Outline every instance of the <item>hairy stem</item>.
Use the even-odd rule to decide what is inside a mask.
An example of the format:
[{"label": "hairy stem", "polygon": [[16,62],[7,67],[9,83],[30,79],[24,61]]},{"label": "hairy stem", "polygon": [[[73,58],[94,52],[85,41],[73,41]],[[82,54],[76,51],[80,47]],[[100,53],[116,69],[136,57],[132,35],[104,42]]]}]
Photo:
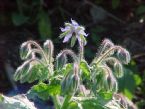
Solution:
[{"label": "hairy stem", "polygon": [[80,63],[81,61],[84,57],[84,45],[82,41],[79,47],[80,52],[79,50],[79,55]]},{"label": "hairy stem", "polygon": [[53,99],[54,104],[55,108],[56,109],[60,109],[61,105],[60,106],[60,102],[57,95],[56,95],[52,97]]},{"label": "hairy stem", "polygon": [[67,109],[68,105],[69,102],[72,97],[72,95],[66,95],[66,97],[65,98],[62,106],[61,109]]},{"label": "hairy stem", "polygon": [[98,57],[95,58],[91,64],[93,64],[95,61],[95,65],[96,64],[100,63],[103,59],[107,57],[108,54],[113,51],[118,49],[122,49],[122,47],[118,46],[114,46],[116,47],[113,47],[108,50],[98,58]]}]

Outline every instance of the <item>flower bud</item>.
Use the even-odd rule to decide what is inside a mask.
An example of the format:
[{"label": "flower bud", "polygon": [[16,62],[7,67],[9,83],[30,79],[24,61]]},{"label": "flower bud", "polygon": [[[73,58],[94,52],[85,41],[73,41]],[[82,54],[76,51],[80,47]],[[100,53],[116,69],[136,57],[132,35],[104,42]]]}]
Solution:
[{"label": "flower bud", "polygon": [[45,41],[43,46],[45,50],[49,57],[50,55],[52,57],[53,56],[54,46],[51,40],[47,40]]},{"label": "flower bud", "polygon": [[126,49],[122,48],[123,49],[119,49],[117,53],[117,55],[119,59],[122,63],[127,64],[129,63],[131,59],[130,54]]},{"label": "flower bud", "polygon": [[61,85],[61,89],[64,95],[65,94],[69,94],[70,95],[75,94],[76,90],[77,91],[79,84],[80,79],[78,75],[78,66],[77,68],[75,64],[74,66],[73,73],[72,71],[67,74],[63,80]]},{"label": "flower bud", "polygon": [[128,101],[125,96],[124,96],[121,94],[114,94],[113,96],[113,100],[114,98],[118,103],[120,106],[121,107],[125,107],[123,108],[128,109],[128,108],[131,109],[128,107]]},{"label": "flower bud", "polygon": [[56,69],[58,70],[62,69],[67,62],[67,58],[65,54],[60,53],[60,54],[57,55],[56,60]]},{"label": "flower bud", "polygon": [[124,72],[123,71],[123,67],[121,63],[116,62],[114,65],[114,67],[115,75],[119,78],[123,76]]},{"label": "flower bud", "polygon": [[100,69],[101,72],[100,73],[97,77],[97,86],[99,87],[97,87],[100,91],[102,89],[108,91],[117,91],[118,89],[118,85],[116,80],[113,74],[111,69],[107,66],[101,66]]},{"label": "flower bud", "polygon": [[27,56],[30,51],[28,47],[28,43],[26,42],[25,42],[21,45],[20,50],[20,56],[22,60],[28,59],[26,58],[29,56]]},{"label": "flower bud", "polygon": [[[103,40],[100,50],[101,50],[101,54],[105,52],[107,50],[114,46],[114,44],[108,39],[104,39],[106,40]],[[113,54],[115,52],[113,51],[110,53]]]},{"label": "flower bud", "polygon": [[108,87],[107,85],[109,91],[113,91],[117,92],[118,88],[118,85],[116,80],[113,74],[112,73],[108,75],[107,79],[107,83]]},{"label": "flower bud", "polygon": [[15,73],[14,77],[16,81],[20,80],[28,73],[30,68],[30,64],[28,64],[32,61],[30,60],[26,61],[25,61],[22,65],[18,67]]}]

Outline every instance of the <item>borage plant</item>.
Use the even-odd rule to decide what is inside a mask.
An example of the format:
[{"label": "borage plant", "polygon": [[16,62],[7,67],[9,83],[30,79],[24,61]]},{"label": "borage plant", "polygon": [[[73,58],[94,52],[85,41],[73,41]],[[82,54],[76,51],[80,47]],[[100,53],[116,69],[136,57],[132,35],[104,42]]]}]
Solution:
[{"label": "borage plant", "polygon": [[54,50],[54,46],[51,40],[47,40],[42,47],[34,41],[30,41],[24,42],[21,46],[20,51],[20,55],[24,62],[20,67],[18,67],[14,76],[16,81],[20,80],[21,83],[28,82],[30,83],[38,80],[38,84],[33,86],[26,95],[32,96],[36,96],[42,100],[46,100],[50,99],[53,101],[55,109],[131,109],[131,102],[125,97],[121,94],[117,94],[118,88],[117,78],[123,77],[123,64],[128,64],[130,61],[130,55],[128,51],[124,48],[120,46],[116,45],[109,40],[108,39],[104,39],[100,47],[96,56],[90,64],[85,60],[84,55],[84,47],[87,43],[86,38],[89,35],[84,32],[85,28],[81,26],[75,21],[71,19],[71,23],[65,23],[65,27],[61,28],[62,34],[60,34],[60,38],[64,38],[63,43],[71,41],[71,47],[74,47],[75,43],[78,42],[78,52],[76,55],[71,49],[64,49],[57,55],[55,60],[53,54]]}]

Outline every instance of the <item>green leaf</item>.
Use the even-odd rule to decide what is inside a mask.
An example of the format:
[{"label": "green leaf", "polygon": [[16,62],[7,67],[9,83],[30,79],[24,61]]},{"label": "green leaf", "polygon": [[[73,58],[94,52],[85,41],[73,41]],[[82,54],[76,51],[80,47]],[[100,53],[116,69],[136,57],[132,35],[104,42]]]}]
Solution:
[{"label": "green leaf", "polygon": [[52,34],[51,31],[51,24],[50,19],[48,15],[49,14],[43,11],[40,11],[38,14],[39,21],[38,22],[38,28],[41,38],[44,39],[50,38]]},{"label": "green leaf", "polygon": [[134,96],[132,92],[131,93],[128,89],[124,89],[124,92],[123,92],[125,96],[126,96],[131,100],[133,97]]},{"label": "green leaf", "polygon": [[139,14],[144,14],[145,12],[145,5],[140,5],[136,10],[136,14],[141,15]]},{"label": "green leaf", "polygon": [[83,109],[104,109],[103,106],[104,105],[101,105],[98,101],[100,100],[96,100],[90,99],[88,100],[86,100],[82,102]]},{"label": "green leaf", "polygon": [[72,101],[72,102],[69,103],[68,108],[69,109],[81,109],[79,108],[77,103]]},{"label": "green leaf", "polygon": [[111,100],[113,95],[113,92],[104,92],[100,91],[98,94],[99,96],[105,100]]},{"label": "green leaf", "polygon": [[69,63],[70,64],[66,64],[64,68],[63,67],[62,72],[65,76],[66,75],[72,70],[73,66],[73,65]]},{"label": "green leaf", "polygon": [[90,73],[91,73],[88,63],[84,60],[85,61],[81,61],[80,66],[81,69],[84,75],[88,78],[90,77]]},{"label": "green leaf", "polygon": [[120,2],[120,0],[112,0],[112,8],[115,9],[119,6]]},{"label": "green leaf", "polygon": [[134,75],[133,74],[136,85],[140,85],[142,82],[141,77],[139,75],[135,74]]},{"label": "green leaf", "polygon": [[136,82],[134,78],[133,72],[130,70],[126,68],[124,68],[124,72],[125,70],[124,75],[123,77],[118,79],[119,87],[119,91],[121,92],[130,99],[132,99],[134,93],[136,88]]},{"label": "green leaf", "polygon": [[38,85],[34,85],[30,90],[28,93],[28,95],[30,98],[34,98],[36,96],[43,100],[48,100],[49,96],[53,96],[59,94],[60,94],[61,87],[59,86],[61,85],[52,84],[48,84],[50,85],[43,83],[39,83]]},{"label": "green leaf", "polygon": [[13,13],[12,16],[12,21],[15,26],[19,26],[27,22],[29,18],[21,14],[15,13]]}]

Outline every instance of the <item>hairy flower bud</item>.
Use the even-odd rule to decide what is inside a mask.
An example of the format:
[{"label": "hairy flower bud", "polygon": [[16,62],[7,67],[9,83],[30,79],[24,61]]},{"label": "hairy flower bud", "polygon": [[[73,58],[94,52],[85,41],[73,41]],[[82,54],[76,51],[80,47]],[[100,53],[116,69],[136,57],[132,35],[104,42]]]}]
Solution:
[{"label": "hairy flower bud", "polygon": [[65,94],[66,94],[70,95],[75,94],[76,90],[77,91],[79,84],[80,79],[79,78],[77,70],[78,72],[78,69],[75,64],[74,67],[72,71],[74,72],[69,72],[65,77],[62,82],[61,87],[62,92]]},{"label": "hairy flower bud", "polygon": [[44,51],[46,52],[48,59],[50,65],[53,61],[53,58],[54,46],[51,40],[46,40],[44,43],[43,48],[44,46]]},{"label": "hairy flower bud", "polygon": [[[103,53],[107,51],[105,50],[107,50],[114,46],[114,44],[108,39],[104,39],[100,47],[99,54],[103,54]],[[112,54],[115,52],[112,50],[111,53]]]},{"label": "hairy flower bud", "polygon": [[114,94],[113,97],[113,99],[117,100],[116,101],[120,106],[121,107],[127,109],[128,109],[128,102],[126,98],[127,97],[125,97],[121,94]]},{"label": "hairy flower bud", "polygon": [[57,55],[56,60],[56,69],[58,70],[62,69],[67,62],[67,58],[65,54],[60,53],[60,54]]},{"label": "hairy flower bud", "polygon": [[27,42],[26,42],[22,43],[22,44],[20,48],[20,56],[22,60],[23,60],[27,59],[28,55],[28,54],[30,51],[28,47],[28,46]]},{"label": "hairy flower bud", "polygon": [[117,62],[114,64],[114,67],[115,75],[119,78],[123,76],[124,72],[123,71],[123,67],[121,63]]},{"label": "hairy flower bud", "polygon": [[44,43],[43,48],[44,46],[44,49],[48,56],[50,61],[52,61],[53,54],[54,50],[54,46],[51,40],[46,40]]},{"label": "hairy flower bud", "polygon": [[101,90],[102,88],[102,90],[111,91],[117,91],[118,89],[117,81],[116,80],[112,72],[112,71],[108,66],[104,65],[105,66],[101,66],[99,67],[100,71],[96,78],[97,80],[97,89]]},{"label": "hairy flower bud", "polygon": [[108,90],[117,92],[118,88],[118,86],[117,81],[112,73],[110,73],[107,78],[107,83],[108,87],[107,85],[108,89]]},{"label": "hairy flower bud", "polygon": [[25,74],[26,75],[29,71],[30,67],[30,64],[28,64],[32,61],[30,60],[26,61],[25,61],[22,65],[18,67],[15,73],[14,77],[16,81],[17,81],[23,78]]},{"label": "hairy flower bud", "polygon": [[130,54],[126,49],[122,48],[123,49],[119,49],[117,53],[117,55],[119,59],[122,63],[127,64],[129,63],[131,59]]}]

